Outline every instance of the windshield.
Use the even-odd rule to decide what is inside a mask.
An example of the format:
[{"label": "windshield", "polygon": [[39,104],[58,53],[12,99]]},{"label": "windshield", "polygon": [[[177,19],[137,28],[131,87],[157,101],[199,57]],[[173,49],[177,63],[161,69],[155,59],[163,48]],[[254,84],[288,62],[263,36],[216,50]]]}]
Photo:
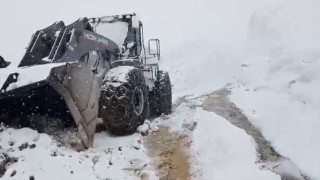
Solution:
[{"label": "windshield", "polygon": [[97,24],[96,29],[95,31],[99,34],[100,34],[112,40],[113,41],[120,47],[122,46],[127,35],[128,29],[128,23],[124,22],[113,22],[111,23],[101,23]]}]

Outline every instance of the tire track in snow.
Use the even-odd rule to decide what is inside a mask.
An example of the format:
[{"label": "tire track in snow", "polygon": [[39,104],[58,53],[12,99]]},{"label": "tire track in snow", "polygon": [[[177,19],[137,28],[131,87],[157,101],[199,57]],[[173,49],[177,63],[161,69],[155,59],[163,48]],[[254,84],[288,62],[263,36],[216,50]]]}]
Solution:
[{"label": "tire track in snow", "polygon": [[189,161],[186,150],[189,148],[190,143],[188,143],[188,135],[180,134],[176,132],[170,132],[167,127],[160,127],[158,131],[153,132],[145,137],[145,145],[148,150],[149,156],[153,158],[154,165],[158,171],[158,173],[160,180],[164,180],[189,179],[190,175],[190,166]]}]

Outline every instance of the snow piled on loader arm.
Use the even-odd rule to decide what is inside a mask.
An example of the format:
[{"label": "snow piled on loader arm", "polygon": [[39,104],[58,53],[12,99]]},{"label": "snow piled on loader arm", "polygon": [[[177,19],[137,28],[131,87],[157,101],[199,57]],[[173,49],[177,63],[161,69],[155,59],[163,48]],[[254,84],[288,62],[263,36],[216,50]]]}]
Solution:
[{"label": "snow piled on loader arm", "polygon": [[1,88],[11,73],[19,73],[18,77],[13,78],[17,78],[17,82],[13,83],[11,83],[7,89],[7,91],[15,89],[23,86],[41,81],[46,80],[50,74],[52,68],[65,65],[67,63],[52,63],[48,64],[40,65],[19,68],[10,66],[6,68],[2,69],[0,69],[0,88]]}]

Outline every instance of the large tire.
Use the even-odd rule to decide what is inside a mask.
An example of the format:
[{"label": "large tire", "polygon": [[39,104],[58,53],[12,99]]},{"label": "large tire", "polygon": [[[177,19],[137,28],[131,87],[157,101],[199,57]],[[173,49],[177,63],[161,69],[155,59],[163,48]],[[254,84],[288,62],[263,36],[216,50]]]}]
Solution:
[{"label": "large tire", "polygon": [[156,83],[155,81],[155,86],[154,90],[150,93],[149,101],[150,107],[150,112],[152,117],[157,117],[163,114],[167,114],[171,113],[172,109],[172,92],[170,78],[168,72],[158,71],[157,78]]},{"label": "large tire", "polygon": [[[134,133],[139,125],[143,124],[144,120],[148,117],[149,111],[148,95],[148,91],[143,74],[143,71],[140,69],[128,66],[120,66],[110,70],[111,71],[118,71],[119,75],[123,77],[125,74],[125,81],[118,77],[112,73],[107,73],[103,81],[99,103],[99,115],[103,120],[106,126],[107,130],[111,133],[115,135],[125,135],[129,134]],[[120,74],[119,71],[125,71]]]}]

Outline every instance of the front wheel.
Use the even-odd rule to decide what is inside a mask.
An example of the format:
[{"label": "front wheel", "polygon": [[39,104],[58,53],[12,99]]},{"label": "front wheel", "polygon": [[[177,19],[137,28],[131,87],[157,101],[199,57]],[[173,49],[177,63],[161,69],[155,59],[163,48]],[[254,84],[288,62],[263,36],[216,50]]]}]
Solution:
[{"label": "front wheel", "polygon": [[148,91],[143,74],[143,70],[129,66],[120,66],[112,69],[107,73],[103,81],[101,91],[99,111],[99,115],[103,120],[106,126],[107,130],[113,134],[118,135],[124,135],[134,133],[139,125],[143,124],[144,120],[148,117],[149,110],[148,95]]}]

